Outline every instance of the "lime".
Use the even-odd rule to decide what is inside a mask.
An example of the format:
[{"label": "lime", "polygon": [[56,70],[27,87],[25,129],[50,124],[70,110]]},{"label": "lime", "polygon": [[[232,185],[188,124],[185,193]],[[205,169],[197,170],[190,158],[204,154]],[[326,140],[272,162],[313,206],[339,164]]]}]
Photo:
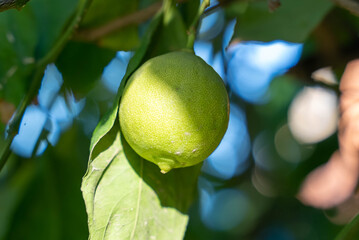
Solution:
[{"label": "lime", "polygon": [[129,79],[124,90],[119,109],[119,115],[121,130],[126,140],[136,153],[145,159],[157,164],[164,174],[174,168],[191,166],[203,161],[216,149],[224,135],[228,126],[229,112],[229,102],[227,92],[220,76],[207,64],[200,58],[189,52],[180,51],[166,54],[150,59],[139,68]]}]

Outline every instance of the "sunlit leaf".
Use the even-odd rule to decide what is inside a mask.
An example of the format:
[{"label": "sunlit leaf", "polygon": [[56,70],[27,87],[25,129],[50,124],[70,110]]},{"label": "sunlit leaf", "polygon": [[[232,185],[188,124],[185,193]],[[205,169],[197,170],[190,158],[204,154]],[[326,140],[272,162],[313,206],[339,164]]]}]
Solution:
[{"label": "sunlit leaf", "polygon": [[112,142],[110,146],[106,144],[100,146],[103,150],[90,164],[88,172],[83,181],[82,188],[89,218],[90,239],[94,240],[101,239],[182,239],[187,225],[188,216],[185,214],[195,195],[197,178],[199,174],[200,165],[188,168],[174,170],[167,174],[162,174],[156,165],[141,158],[134,152],[120,135],[118,123],[106,137],[108,142]]}]

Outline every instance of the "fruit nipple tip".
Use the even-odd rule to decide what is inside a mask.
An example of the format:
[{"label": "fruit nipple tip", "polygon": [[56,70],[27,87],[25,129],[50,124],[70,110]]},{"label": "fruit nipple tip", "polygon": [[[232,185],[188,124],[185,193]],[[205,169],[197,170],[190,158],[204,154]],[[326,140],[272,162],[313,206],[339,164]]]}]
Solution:
[{"label": "fruit nipple tip", "polygon": [[172,166],[171,166],[167,163],[158,163],[159,168],[161,169],[161,173],[164,174],[168,173],[172,168]]}]

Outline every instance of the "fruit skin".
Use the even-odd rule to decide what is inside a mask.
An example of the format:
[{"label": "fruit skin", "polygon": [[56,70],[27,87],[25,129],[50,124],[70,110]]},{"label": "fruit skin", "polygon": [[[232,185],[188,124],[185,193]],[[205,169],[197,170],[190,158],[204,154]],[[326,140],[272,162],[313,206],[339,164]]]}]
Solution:
[{"label": "fruit skin", "polygon": [[145,159],[157,164],[163,174],[174,168],[191,166],[203,161],[216,149],[224,135],[228,126],[229,114],[229,99],[223,81],[215,71],[200,58],[189,52],[179,51],[166,54],[150,59],[139,68],[129,79],[123,93],[119,109],[119,119],[122,132],[126,140],[136,153]]}]

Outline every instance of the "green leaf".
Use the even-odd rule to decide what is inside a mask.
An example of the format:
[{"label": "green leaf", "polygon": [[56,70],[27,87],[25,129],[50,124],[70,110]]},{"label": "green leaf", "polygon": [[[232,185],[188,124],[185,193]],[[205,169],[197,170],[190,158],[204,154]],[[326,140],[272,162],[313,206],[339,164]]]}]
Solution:
[{"label": "green leaf", "polygon": [[93,86],[96,81],[100,78],[104,68],[115,56],[116,52],[108,49],[100,48],[94,44],[74,42],[69,42],[61,53],[57,60],[56,64],[62,74],[64,81],[66,87],[70,87],[75,93],[86,94]]},{"label": "green leaf", "polygon": [[18,104],[28,88],[30,76],[33,72],[36,61],[45,55],[53,46],[58,37],[60,37],[64,27],[74,12],[77,5],[77,1],[70,0],[58,1],[37,0],[31,1],[26,5],[22,11],[10,10],[0,14],[0,97],[4,98],[8,101],[18,105]]},{"label": "green leaf", "polygon": [[11,103],[18,104],[26,88],[26,78],[32,70],[35,62],[35,50],[38,37],[36,33],[36,24],[34,20],[33,10],[27,7],[20,12],[14,10],[10,10],[0,14],[0,92],[0,97],[5,99]]},{"label": "green leaf", "polygon": [[249,4],[248,0],[244,0],[242,1],[235,1],[228,6],[225,7],[226,16],[230,19],[231,19],[234,17],[236,17],[242,15],[247,9]]},{"label": "green leaf", "polygon": [[61,35],[66,26],[67,23],[69,23],[70,19],[74,14],[79,1],[77,0],[64,0],[58,1],[38,0],[30,1],[27,7],[31,7],[35,14],[35,18],[37,26],[36,33],[38,37],[37,50],[37,59],[43,57],[53,46],[55,42]]},{"label": "green leaf", "polygon": [[198,9],[200,5],[200,1],[198,0],[193,0],[189,1],[186,1],[181,4],[180,3],[179,9],[183,18],[184,23],[186,24],[186,28],[188,28],[192,23],[198,12]]},{"label": "green leaf", "polygon": [[358,239],[359,237],[359,215],[357,215],[351,222],[344,227],[336,237],[335,240],[349,240]]},{"label": "green leaf", "polygon": [[333,2],[326,0],[318,0],[314,1],[310,0],[303,0],[299,1],[295,0],[281,0],[281,6],[272,13],[268,11],[267,1],[262,0],[250,3],[245,13],[238,16],[237,24],[235,30],[234,37],[243,40],[270,41],[278,39],[293,42],[304,42],[309,35],[320,22],[333,6]]},{"label": "green leaf", "polygon": [[[12,217],[12,222],[5,239],[16,239],[39,240],[51,239],[52,240],[61,240],[61,221],[59,205],[59,195],[57,195],[55,182],[52,169],[49,168],[50,161],[46,162],[43,162],[34,168],[35,176],[32,180],[16,210]],[[51,159],[36,159],[39,161],[49,160]],[[30,172],[33,169],[29,169]]]},{"label": "green leaf", "polygon": [[2,183],[0,187],[0,203],[1,207],[0,216],[0,239],[6,239],[5,236],[11,223],[13,219],[12,217],[23,197],[26,191],[26,189],[33,179],[35,174],[34,167],[36,166],[31,162],[26,163],[17,170],[15,174]]},{"label": "green leaf", "polygon": [[178,10],[175,6],[171,6],[164,11],[164,15],[161,26],[157,30],[155,35],[156,37],[156,41],[153,41],[150,47],[149,47],[151,51],[148,54],[148,58],[149,58],[169,52],[178,50],[186,48],[187,40],[186,27],[182,17]]},{"label": "green leaf", "polygon": [[197,188],[196,183],[200,170],[200,165],[188,168],[176,169],[167,174],[161,174],[157,166],[141,158],[134,152],[120,135],[119,124],[116,124],[110,133],[105,136],[108,142],[113,142],[109,147],[106,143],[101,147],[103,151],[91,162],[88,172],[83,180],[82,189],[87,209],[89,220],[90,239],[94,240],[103,239],[174,239],[182,239],[187,225],[188,217],[185,213],[193,200]]}]

